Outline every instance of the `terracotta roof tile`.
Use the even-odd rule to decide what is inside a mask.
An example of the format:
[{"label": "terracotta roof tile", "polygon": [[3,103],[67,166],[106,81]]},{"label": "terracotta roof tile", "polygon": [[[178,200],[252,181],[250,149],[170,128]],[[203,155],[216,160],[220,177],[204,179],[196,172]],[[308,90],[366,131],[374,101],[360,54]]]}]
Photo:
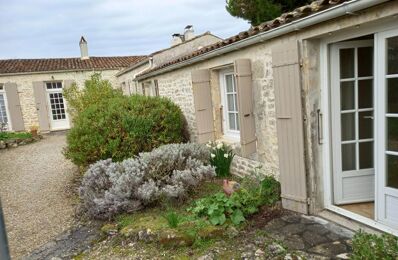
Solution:
[{"label": "terracotta roof tile", "polygon": [[344,3],[350,0],[317,0],[308,5],[297,8],[290,12],[282,14],[281,16],[270,21],[265,22],[257,26],[253,27],[246,31],[241,32],[238,34],[214,44],[209,45],[204,47],[199,51],[195,51],[187,55],[170,61],[153,68],[142,73],[137,76],[142,76],[147,74],[161,69],[178,63],[195,57],[219,48],[226,46],[244,39],[269,30],[274,29],[282,25],[290,23],[294,21],[310,15],[332,7]]},{"label": "terracotta roof tile", "polygon": [[83,60],[79,58],[60,58],[38,59],[14,59],[0,60],[0,74],[24,73],[35,72],[60,71],[69,70],[93,70],[119,69],[127,67],[144,59],[147,56],[118,56],[116,57],[90,57],[89,59]]}]

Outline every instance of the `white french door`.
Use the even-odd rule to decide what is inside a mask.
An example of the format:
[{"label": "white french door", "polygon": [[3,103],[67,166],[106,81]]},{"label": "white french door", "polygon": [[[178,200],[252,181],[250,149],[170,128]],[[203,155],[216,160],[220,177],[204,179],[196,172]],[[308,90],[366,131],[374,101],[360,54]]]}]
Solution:
[{"label": "white french door", "polygon": [[393,228],[398,228],[398,30],[393,30],[380,33],[376,35],[377,56],[379,60],[377,71],[379,76],[378,83],[379,88],[377,98],[378,108],[377,135],[380,139],[377,143],[377,148],[379,152],[377,153],[378,171],[377,187],[378,193],[377,220]]},{"label": "white french door", "polygon": [[337,43],[332,45],[330,54],[331,62],[331,94],[332,126],[333,174],[333,203],[337,205],[373,201],[375,196],[374,142],[374,115],[373,92],[374,87],[373,44],[373,40],[362,40]]},{"label": "white french door", "polygon": [[46,89],[47,93],[50,123],[51,130],[57,130],[66,129],[70,128],[69,119],[66,110],[66,106],[62,91],[63,90],[62,86],[62,82],[46,82]]}]

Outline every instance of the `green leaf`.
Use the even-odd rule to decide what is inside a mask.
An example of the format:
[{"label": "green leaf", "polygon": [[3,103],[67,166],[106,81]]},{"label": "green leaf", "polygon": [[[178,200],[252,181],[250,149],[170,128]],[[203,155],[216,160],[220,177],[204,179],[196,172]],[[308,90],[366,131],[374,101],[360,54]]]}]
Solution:
[{"label": "green leaf", "polygon": [[232,223],[235,225],[239,225],[240,223],[245,221],[245,219],[241,210],[238,209],[234,211],[230,218],[231,218]]}]

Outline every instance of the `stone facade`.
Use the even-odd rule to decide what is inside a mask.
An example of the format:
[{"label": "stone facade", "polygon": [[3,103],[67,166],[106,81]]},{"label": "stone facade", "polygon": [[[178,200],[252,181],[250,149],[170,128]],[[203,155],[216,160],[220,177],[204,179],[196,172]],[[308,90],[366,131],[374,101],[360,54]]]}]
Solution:
[{"label": "stone facade", "polygon": [[233,172],[239,175],[249,174],[256,167],[261,166],[265,174],[270,174],[278,176],[278,160],[275,109],[275,102],[272,77],[272,69],[271,50],[269,46],[265,45],[258,45],[238,51],[183,68],[146,79],[142,82],[157,80],[158,82],[160,95],[167,97],[180,106],[186,118],[192,142],[197,140],[197,133],[191,77],[191,71],[205,68],[211,70],[211,84],[214,124],[217,139],[221,139],[231,144],[231,140],[224,140],[221,130],[221,114],[220,110],[221,100],[219,84],[219,71],[227,67],[231,67],[234,61],[239,58],[249,58],[252,62],[253,95],[256,135],[257,137],[257,152],[248,158],[244,158],[240,156],[239,142],[232,141],[237,147],[237,155],[234,160],[232,168]]},{"label": "stone facade", "polygon": [[[34,96],[33,87],[33,82],[38,81],[53,81],[74,80],[78,86],[83,87],[85,80],[89,79],[92,74],[96,72],[96,71],[76,71],[74,72],[61,72],[39,73],[24,74],[12,75],[0,75],[0,83],[12,82],[17,84],[18,91],[22,112],[25,128],[27,130],[34,125],[39,125]],[[103,71],[97,71],[101,73],[103,79],[109,80],[113,86],[118,86],[117,81],[115,75],[119,70],[105,70]]]}]

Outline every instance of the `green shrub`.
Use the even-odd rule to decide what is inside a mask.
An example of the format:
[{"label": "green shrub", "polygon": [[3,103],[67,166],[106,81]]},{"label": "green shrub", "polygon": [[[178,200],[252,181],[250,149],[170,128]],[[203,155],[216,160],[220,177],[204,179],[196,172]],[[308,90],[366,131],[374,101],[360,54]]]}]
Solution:
[{"label": "green shrub", "polygon": [[18,139],[23,139],[32,138],[32,134],[27,132],[0,132],[0,140],[5,141],[3,140]]},{"label": "green shrub", "polygon": [[[183,116],[179,107],[167,99],[158,97],[148,97],[136,95],[129,97],[110,92],[108,84],[104,84],[100,83],[93,83],[103,86],[95,88],[90,85],[91,89],[86,91],[73,101],[77,105],[73,106],[80,112],[76,114],[73,120],[74,125],[67,135],[67,146],[64,152],[65,156],[79,166],[86,166],[99,160],[110,158],[114,161],[121,161],[125,159],[133,157],[139,153],[149,151],[164,144],[183,142]],[[95,103],[88,103],[86,92],[88,96],[96,96],[91,92],[100,91],[104,90],[103,95],[98,94]],[[95,82],[98,80],[94,77]]]},{"label": "green shrub", "polygon": [[173,211],[170,211],[164,216],[167,222],[169,227],[172,228],[177,228],[180,222],[180,217],[177,213]]},{"label": "green shrub", "polygon": [[216,173],[217,177],[225,177],[230,176],[230,169],[233,158],[235,155],[232,148],[224,143],[220,142],[210,142],[206,145],[211,149],[211,156],[210,161],[211,165],[215,167],[216,169]]},{"label": "green shrub", "polygon": [[366,260],[377,260],[379,259],[394,260],[398,259],[398,238],[391,235],[385,234],[380,236],[373,234],[369,234],[361,231],[356,233],[353,239],[352,244],[353,251],[351,259]]},{"label": "green shrub", "polygon": [[99,104],[108,99],[123,96],[122,91],[118,89],[114,89],[111,84],[108,80],[103,80],[100,73],[95,73],[91,76],[90,80],[86,80],[83,90],[79,88],[76,84],[72,84],[69,88],[63,90],[63,94],[68,103],[68,112],[71,116],[73,120],[81,113],[90,106],[94,104]]}]

